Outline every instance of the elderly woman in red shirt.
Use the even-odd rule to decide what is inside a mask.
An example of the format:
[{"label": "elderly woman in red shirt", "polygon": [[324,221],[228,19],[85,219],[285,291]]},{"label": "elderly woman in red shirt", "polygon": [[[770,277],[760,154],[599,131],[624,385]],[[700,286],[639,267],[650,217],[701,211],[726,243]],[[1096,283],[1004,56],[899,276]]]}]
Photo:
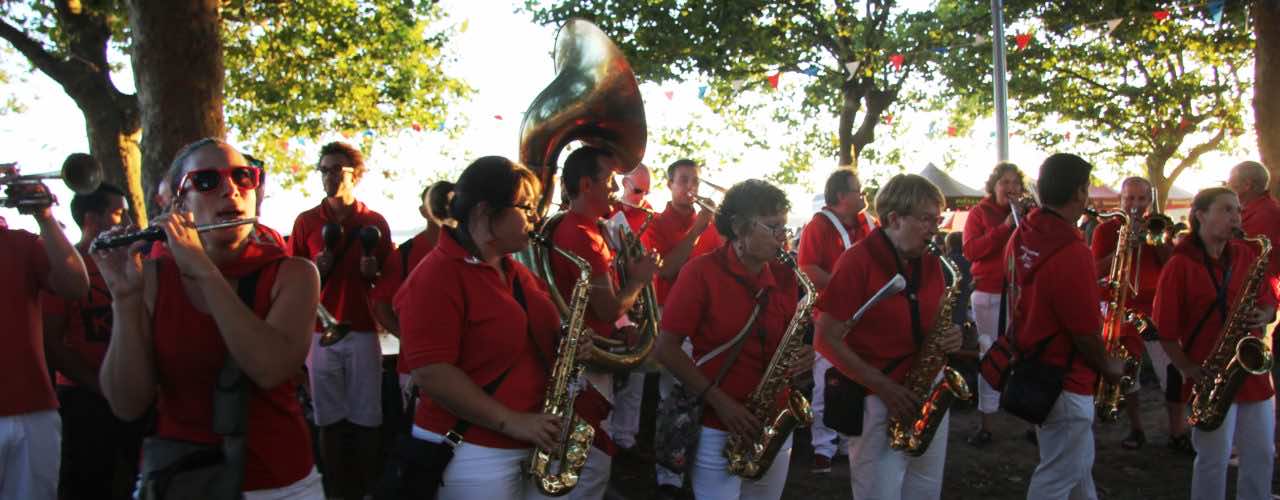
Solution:
[{"label": "elderly woman in red shirt", "polygon": [[[887,427],[889,417],[912,418],[919,414],[920,398],[903,385],[908,371],[916,362],[926,336],[931,336],[945,286],[940,260],[925,250],[940,222],[944,199],[938,188],[919,175],[904,174],[895,176],[877,193],[875,207],[882,226],[839,257],[831,280],[819,299],[815,346],[844,375],[867,388],[860,439],[851,440],[849,452],[852,488],[854,498],[899,499],[939,498],[941,489],[950,416],[944,416],[926,453],[916,458],[889,447]],[[872,306],[858,322],[849,327],[845,322],[897,273],[907,281],[906,289]],[[953,352],[961,346],[961,331],[956,326],[940,333],[938,340],[943,352]]]},{"label": "elderly woman in red shirt", "polygon": [[[228,356],[238,365],[241,390],[247,392],[247,430],[244,437],[242,489],[246,498],[323,498],[322,484],[312,461],[311,442],[295,391],[309,345],[319,294],[318,272],[309,261],[286,256],[281,246],[252,239],[256,226],[248,224],[199,233],[194,225],[256,216],[261,170],[248,165],[244,157],[231,146],[212,138],[186,145],[177,155],[167,176],[175,190],[176,209],[152,222],[167,234],[167,252],[153,261],[140,258],[142,243],[93,254],[113,297],[113,335],[101,372],[102,390],[116,416],[131,421],[156,406],[156,438],[225,447],[227,438],[215,432],[214,410],[227,407],[214,404],[215,383],[223,388]],[[143,445],[144,472],[163,468],[157,448]]]},{"label": "elderly woman in red shirt", "polygon": [[[1164,350],[1183,377],[1180,394],[1186,402],[1193,384],[1210,375],[1202,370],[1202,365],[1222,340],[1224,322],[1236,312],[1230,309],[1236,302],[1260,253],[1257,244],[1234,239],[1234,232],[1241,227],[1241,205],[1236,195],[1226,188],[1209,188],[1198,193],[1193,200],[1190,218],[1191,234],[1178,243],[1161,273],[1154,304],[1154,317]],[[1219,428],[1211,430],[1192,428],[1191,435],[1196,452],[1190,496],[1197,499],[1219,499],[1225,497],[1228,466],[1233,444],[1239,452],[1237,494],[1240,499],[1271,499],[1271,481],[1274,464],[1274,388],[1269,374],[1247,374]],[[1246,312],[1245,326],[1254,337],[1264,337],[1263,328],[1275,319],[1276,301],[1273,292],[1265,281],[1256,292],[1255,308]]]},{"label": "elderly woman in red shirt", "polygon": [[[794,313],[798,299],[798,285],[793,271],[775,259],[787,238],[785,225],[789,204],[783,191],[763,181],[750,179],[732,187],[725,196],[714,223],[717,230],[729,243],[688,262],[676,280],[663,310],[662,325],[655,352],[659,361],[692,393],[705,393],[706,409],[691,475],[696,499],[780,499],[790,462],[791,438],[787,438],[768,470],[758,480],[746,480],[731,474],[723,451],[730,432],[754,440],[764,424],[744,407],[748,395],[756,388]],[[680,348],[685,337],[692,342],[692,358]],[[724,367],[723,375],[718,384],[713,382]],[[738,346],[722,350],[717,348],[733,344]]]}]

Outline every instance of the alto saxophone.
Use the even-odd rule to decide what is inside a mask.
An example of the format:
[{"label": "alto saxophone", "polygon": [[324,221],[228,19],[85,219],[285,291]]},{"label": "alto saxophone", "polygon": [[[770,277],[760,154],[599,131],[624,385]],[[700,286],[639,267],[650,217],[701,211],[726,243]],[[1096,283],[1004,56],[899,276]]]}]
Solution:
[{"label": "alto saxophone", "polygon": [[[547,386],[542,412],[559,418],[561,433],[558,447],[552,451],[537,446],[532,452],[529,471],[541,493],[551,496],[563,496],[576,486],[586,462],[595,431],[589,423],[574,413],[574,394],[569,385],[580,377],[583,365],[575,359],[580,342],[589,341],[589,331],[584,326],[583,321],[589,302],[591,267],[585,260],[552,244],[544,235],[535,232],[530,234],[533,242],[559,254],[574,264],[580,271],[573,288],[568,313],[561,326],[562,335]],[[559,472],[552,473],[552,462],[559,462]]]},{"label": "alto saxophone", "polygon": [[789,387],[790,373],[803,346],[803,325],[810,319],[813,306],[816,300],[816,289],[810,280],[800,271],[793,258],[783,250],[777,258],[792,270],[805,295],[798,305],[758,385],[748,397],[746,408],[755,417],[766,424],[757,436],[749,440],[735,434],[729,435],[723,452],[728,461],[729,473],[748,479],[758,479],[769,469],[779,450],[797,426],[807,426],[812,423],[813,414],[808,401],[799,391],[791,390],[785,407],[778,408],[776,402],[781,392]]},{"label": "alto saxophone", "polygon": [[[924,455],[948,409],[956,399],[967,400],[972,397],[972,392],[961,374],[947,365],[947,355],[942,350],[940,343],[942,335],[953,327],[952,312],[961,297],[958,267],[931,243],[928,250],[937,254],[941,262],[955,278],[943,297],[935,319],[933,331],[926,337],[917,359],[906,375],[904,387],[917,397],[924,396],[919,410],[910,421],[890,417],[887,428],[890,447],[914,457]],[[934,381],[941,372],[943,380],[935,385]]]},{"label": "alto saxophone", "polygon": [[1115,218],[1120,220],[1119,236],[1108,277],[1100,281],[1105,294],[1106,311],[1102,333],[1105,353],[1122,361],[1123,375],[1119,384],[1113,384],[1100,377],[1095,394],[1095,412],[1101,421],[1114,421],[1119,417],[1121,403],[1136,383],[1140,362],[1120,341],[1127,324],[1134,324],[1138,327],[1142,327],[1140,316],[1137,312],[1128,309],[1128,300],[1138,292],[1135,281],[1138,277],[1136,266],[1140,260],[1143,236],[1136,217],[1119,211],[1091,215],[1101,218]]},{"label": "alto saxophone", "polygon": [[1257,292],[1264,279],[1272,244],[1265,235],[1243,238],[1260,245],[1261,253],[1253,264],[1239,295],[1235,299],[1228,318],[1222,329],[1221,336],[1211,353],[1201,364],[1202,378],[1193,387],[1188,423],[1203,431],[1213,431],[1221,425],[1237,393],[1247,376],[1269,373],[1273,362],[1269,349],[1260,338],[1252,336],[1244,324],[1254,308]]}]

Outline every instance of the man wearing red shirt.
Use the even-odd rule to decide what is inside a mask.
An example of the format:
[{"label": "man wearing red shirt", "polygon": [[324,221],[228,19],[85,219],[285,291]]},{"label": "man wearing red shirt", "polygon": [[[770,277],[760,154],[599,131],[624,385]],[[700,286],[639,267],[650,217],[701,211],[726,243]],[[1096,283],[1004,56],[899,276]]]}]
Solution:
[{"label": "man wearing red shirt", "polygon": [[[75,300],[68,300],[49,293],[42,294],[42,302],[46,355],[51,366],[57,371],[56,382],[63,428],[61,486],[67,498],[126,498],[131,492],[131,487],[122,491],[113,491],[116,484],[132,484],[136,474],[144,428],[144,422],[125,422],[115,416],[101,393],[98,374],[106,353],[112,327],[111,296],[96,265],[88,256],[88,249],[92,241],[101,233],[128,220],[124,193],[112,185],[104,184],[90,194],[75,194],[70,204],[73,219],[81,230],[80,240],[75,246],[86,266],[90,282],[90,292]],[[115,471],[120,471],[121,483],[115,480]]]},{"label": "man wearing red shirt", "polygon": [[398,319],[392,307],[394,296],[413,269],[434,247],[441,231],[441,225],[430,211],[431,196],[440,196],[452,189],[453,184],[447,181],[440,181],[427,186],[421,193],[421,204],[418,209],[426,224],[424,229],[395,248],[389,256],[381,273],[369,296],[373,306],[373,312],[378,323],[395,335],[399,335]]},{"label": "man wearing red shirt", "polygon": [[[50,209],[52,198],[43,184],[10,184],[6,190],[8,197],[42,200],[19,208],[20,213],[34,216],[41,230],[39,236],[20,230],[0,229],[0,291],[0,307],[4,308],[5,328],[0,328],[0,337],[5,347],[0,350],[0,370],[7,382],[0,386],[0,450],[6,450],[0,457],[0,498],[51,500],[56,498],[60,463],[61,422],[56,410],[58,406],[46,364],[40,303],[40,291],[48,291],[68,300],[82,299],[89,291],[89,283],[82,258],[66,237]],[[75,155],[67,161],[94,161],[86,156]]]},{"label": "man wearing red shirt", "polygon": [[1119,383],[1121,372],[1118,360],[1106,358],[1100,335],[1102,323],[1094,258],[1074,224],[1088,203],[1088,184],[1092,165],[1076,155],[1059,153],[1048,157],[1041,166],[1037,187],[1042,207],[1031,212],[1011,237],[1006,252],[1014,264],[1009,280],[1011,305],[1009,330],[1014,351],[1028,357],[1043,347],[1039,362],[1064,369],[1062,391],[1038,431],[1040,462],[1031,478],[1028,498],[1097,498],[1091,471],[1094,455],[1092,425],[1094,414],[1094,390],[1100,373],[1113,383]]},{"label": "man wearing red shirt", "polygon": [[[830,279],[837,260],[843,252],[866,236],[873,227],[873,220],[863,210],[867,207],[861,192],[860,181],[851,168],[839,168],[827,178],[824,193],[825,207],[814,215],[802,232],[799,245],[797,263],[817,288],[819,292],[825,288]],[[823,473],[830,471],[831,459],[839,449],[839,437],[836,432],[826,427],[822,420],[825,401],[824,394],[826,373],[833,365],[819,353],[816,357],[812,373],[814,384],[811,406],[815,418],[811,427],[812,441],[815,456],[812,472]]]},{"label": "man wearing red shirt", "polygon": [[[969,262],[974,285],[970,303],[978,336],[980,355],[984,355],[998,336],[1002,286],[1005,276],[1004,248],[1016,225],[1010,203],[1022,196],[1024,188],[1024,175],[1015,164],[1003,162],[995,166],[985,184],[987,196],[969,212],[963,231],[962,253]],[[982,447],[991,441],[992,415],[998,409],[999,393],[979,376],[978,387],[978,410],[982,416],[980,428],[968,438],[969,444]]]},{"label": "man wearing red shirt", "polygon": [[[322,304],[340,321],[350,324],[352,333],[337,343],[325,348],[319,345],[319,331],[314,337],[308,362],[316,426],[320,427],[321,454],[327,475],[332,479],[336,490],[345,498],[363,498],[376,472],[378,429],[381,423],[381,351],[368,297],[370,288],[391,250],[390,231],[384,218],[355,199],[354,190],[366,169],[360,152],[345,143],[335,142],[322,147],[318,164],[326,195],[318,206],[302,213],[296,219],[290,240],[293,255],[314,260],[322,280]],[[369,225],[381,231],[381,238],[371,255],[363,255],[358,233]],[[342,227],[342,239],[334,250],[325,248],[322,227],[332,223]],[[357,453],[347,452],[345,441],[351,441]]]},{"label": "man wearing red shirt", "polygon": [[[567,210],[554,228],[551,238],[553,244],[582,258],[591,265],[591,285],[585,322],[598,336],[611,337],[616,330],[615,323],[639,300],[641,291],[651,282],[657,266],[653,256],[648,256],[626,263],[629,282],[618,284],[612,270],[614,254],[601,231],[602,218],[611,211],[611,198],[617,187],[613,179],[613,173],[618,164],[618,158],[603,149],[587,146],[573,151],[565,161],[562,181],[564,190],[570,200]],[[598,446],[593,446],[579,484],[572,492],[573,498],[602,498],[607,487],[611,462],[611,445],[601,424],[611,408],[613,397],[613,377],[609,373],[588,369],[584,376],[594,390],[582,391],[576,402],[577,411],[597,428]],[[554,254],[551,259],[556,288],[562,297],[569,298],[581,270],[560,255]]]},{"label": "man wearing red shirt", "polygon": [[642,230],[647,230],[646,220],[651,224],[650,215],[654,213],[649,202],[645,199],[650,190],[650,173],[648,167],[642,164],[637,166],[634,170],[623,177],[622,182],[623,191],[620,199],[624,202],[621,208],[633,233],[638,237],[642,235]]},{"label": "man wearing red shirt", "polygon": [[[1130,228],[1139,232],[1137,243],[1141,247],[1130,266],[1137,271],[1130,279],[1129,284],[1136,284],[1136,294],[1127,297],[1127,309],[1138,312],[1142,317],[1151,318],[1153,302],[1161,268],[1171,255],[1173,247],[1171,243],[1155,246],[1148,244],[1141,229],[1152,205],[1152,186],[1144,177],[1128,177],[1121,184],[1120,208],[1130,217]],[[1100,278],[1106,278],[1110,273],[1119,238],[1120,222],[1117,218],[1109,218],[1094,230],[1090,246]],[[1150,352],[1153,366],[1162,387],[1166,387],[1169,362],[1162,349],[1154,348],[1158,341],[1143,339],[1132,324],[1126,323],[1120,340],[1131,356],[1140,361],[1144,352]],[[1120,444],[1127,449],[1138,449],[1146,443],[1137,394],[1140,384],[1133,384],[1131,395],[1126,393],[1123,404],[1131,425],[1131,432]],[[1171,444],[1185,440],[1186,429],[1181,402],[1170,401],[1167,405]],[[1127,285],[1119,289],[1130,293]]]},{"label": "man wearing red shirt", "polygon": [[[1205,377],[1216,376],[1203,370],[1203,363],[1222,341],[1225,323],[1237,314],[1243,315],[1242,325],[1252,337],[1265,338],[1264,327],[1275,319],[1276,298],[1272,291],[1259,286],[1252,310],[1239,311],[1233,310],[1259,254],[1257,244],[1235,239],[1233,234],[1241,225],[1240,202],[1230,190],[1219,187],[1202,190],[1193,200],[1190,218],[1192,234],[1180,241],[1162,272],[1154,305],[1154,315],[1162,344],[1173,364],[1183,376],[1169,383],[1182,382],[1175,393],[1183,402],[1188,401],[1192,386]],[[1190,435],[1196,450],[1190,497],[1198,499],[1224,498],[1230,457],[1234,446],[1240,454],[1236,493],[1240,499],[1263,499],[1271,497],[1271,481],[1274,465],[1274,389],[1269,374],[1245,374],[1220,426],[1211,430],[1194,427]]]},{"label": "man wearing red shirt", "polygon": [[[614,410],[610,418],[611,433],[615,442],[620,448],[629,449],[635,445],[635,435],[639,432],[641,404],[643,396],[646,371],[634,369],[614,395]],[[623,202],[621,209],[633,234],[638,238],[646,231],[656,215],[646,198],[650,190],[650,173],[647,166],[641,164],[622,178],[623,193],[620,198]]]}]

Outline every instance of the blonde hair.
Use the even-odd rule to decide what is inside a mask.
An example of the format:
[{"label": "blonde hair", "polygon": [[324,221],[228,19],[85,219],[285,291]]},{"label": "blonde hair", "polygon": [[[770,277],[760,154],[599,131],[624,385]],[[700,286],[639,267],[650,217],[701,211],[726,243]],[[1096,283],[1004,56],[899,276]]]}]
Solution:
[{"label": "blonde hair", "polygon": [[893,177],[883,186],[878,191],[875,200],[875,210],[877,218],[883,223],[887,223],[887,214],[896,213],[901,216],[910,215],[924,202],[933,202],[941,208],[945,207],[945,198],[939,188],[924,177],[914,174],[898,174]]}]

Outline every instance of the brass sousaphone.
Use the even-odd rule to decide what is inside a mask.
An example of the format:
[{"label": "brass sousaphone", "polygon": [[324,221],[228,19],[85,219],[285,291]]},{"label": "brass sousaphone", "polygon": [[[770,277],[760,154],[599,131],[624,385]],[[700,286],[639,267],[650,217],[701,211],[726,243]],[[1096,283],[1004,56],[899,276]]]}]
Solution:
[{"label": "brass sousaphone", "polygon": [[[557,177],[559,155],[567,145],[576,141],[611,151],[619,160],[617,174],[626,174],[639,165],[644,155],[647,135],[644,107],[635,75],[619,48],[593,23],[580,19],[570,19],[558,32],[555,49],[556,78],[534,99],[525,113],[520,132],[519,160],[537,174],[544,188],[536,209],[540,217],[544,216],[551,204]],[[628,314],[641,333],[634,346],[622,341],[593,336],[594,349],[591,364],[604,369],[618,371],[634,368],[643,362],[653,347],[658,327],[657,304],[650,284],[642,293],[642,297]],[[556,288],[548,250],[535,244],[529,262],[533,270],[550,284],[551,295],[563,317],[570,308]],[[546,218],[539,231],[549,241],[563,213]],[[618,250],[620,259],[629,258],[624,251]]]}]

